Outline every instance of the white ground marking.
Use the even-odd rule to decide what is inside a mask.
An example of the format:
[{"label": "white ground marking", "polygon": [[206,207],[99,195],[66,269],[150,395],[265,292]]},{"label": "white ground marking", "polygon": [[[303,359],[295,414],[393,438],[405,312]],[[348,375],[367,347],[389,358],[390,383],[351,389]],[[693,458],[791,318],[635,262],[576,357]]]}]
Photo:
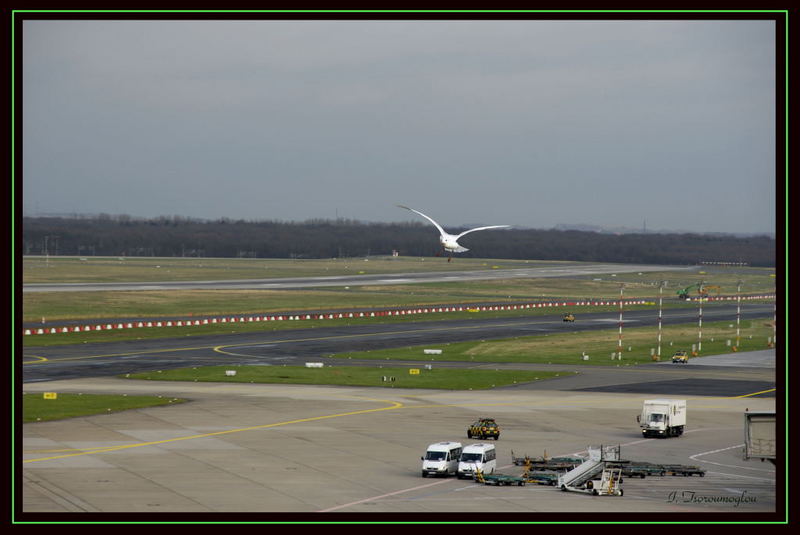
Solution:
[{"label": "white ground marking", "polygon": [[[740,469],[750,470],[769,473],[774,473],[775,470],[748,467],[737,465],[733,465],[714,462],[701,459],[698,459],[698,457],[704,456],[736,448],[743,448],[745,444],[738,444],[730,447],[698,453],[690,456],[690,459],[700,462],[717,465],[717,466],[730,467]],[[736,477],[748,477],[746,476],[739,476],[732,474],[724,474]],[[764,478],[755,478],[759,480]]]}]

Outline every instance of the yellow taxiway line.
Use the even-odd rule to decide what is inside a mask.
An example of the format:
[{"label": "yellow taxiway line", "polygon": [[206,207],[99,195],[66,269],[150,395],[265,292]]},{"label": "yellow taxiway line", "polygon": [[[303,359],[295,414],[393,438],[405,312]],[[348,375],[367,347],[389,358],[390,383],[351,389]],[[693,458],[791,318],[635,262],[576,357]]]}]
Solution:
[{"label": "yellow taxiway line", "polygon": [[63,455],[23,460],[23,463],[29,463],[68,458],[99,453],[105,453],[141,447],[165,444],[201,438],[205,438],[225,435],[247,431],[277,427],[294,424],[369,413],[397,409],[403,407],[402,403],[386,400],[372,400],[390,403],[388,407],[370,409],[320,416],[298,419],[288,421],[241,428],[237,428],[209,433],[192,435],[174,438],[109,447],[102,447]]}]

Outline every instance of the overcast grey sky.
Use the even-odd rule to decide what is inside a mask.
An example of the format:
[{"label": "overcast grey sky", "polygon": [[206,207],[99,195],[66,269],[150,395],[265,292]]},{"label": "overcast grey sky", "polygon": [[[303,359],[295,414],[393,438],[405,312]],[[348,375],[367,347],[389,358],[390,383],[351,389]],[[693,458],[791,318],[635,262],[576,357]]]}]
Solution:
[{"label": "overcast grey sky", "polygon": [[638,227],[714,232],[775,232],[775,30],[769,21],[39,21],[23,23],[23,213],[110,213],[147,217],[175,215],[203,218],[302,220],[338,217],[382,222],[425,221],[394,204],[413,206],[448,227],[477,223],[549,228],[561,223]]}]

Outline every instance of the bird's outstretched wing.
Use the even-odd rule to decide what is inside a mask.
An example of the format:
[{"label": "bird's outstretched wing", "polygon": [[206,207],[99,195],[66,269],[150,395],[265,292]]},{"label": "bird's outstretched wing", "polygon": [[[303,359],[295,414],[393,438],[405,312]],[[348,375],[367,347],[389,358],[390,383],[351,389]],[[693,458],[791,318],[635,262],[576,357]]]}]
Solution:
[{"label": "bird's outstretched wing", "polygon": [[510,226],[508,225],[497,225],[493,226],[489,226],[474,228],[461,233],[457,237],[457,239],[469,233],[477,231],[498,228],[510,228]]},{"label": "bird's outstretched wing", "polygon": [[448,235],[438,223],[428,216],[418,211],[403,205],[395,205],[408,210],[418,214],[429,220],[432,224],[436,226],[442,236]]}]

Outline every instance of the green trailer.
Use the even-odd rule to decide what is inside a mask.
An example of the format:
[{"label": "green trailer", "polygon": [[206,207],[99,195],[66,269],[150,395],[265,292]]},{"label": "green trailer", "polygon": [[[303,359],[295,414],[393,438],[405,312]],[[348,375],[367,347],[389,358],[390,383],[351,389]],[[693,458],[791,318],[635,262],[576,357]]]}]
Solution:
[{"label": "green trailer", "polygon": [[516,485],[517,486],[525,486],[527,481],[526,478],[502,474],[496,474],[484,475],[481,470],[476,470],[473,477],[474,481],[487,485],[504,486]]},{"label": "green trailer", "polygon": [[520,457],[516,457],[511,451],[513,464],[520,466],[524,466],[529,470],[537,470],[568,471],[579,465],[586,460],[581,457],[549,457],[545,456],[541,457],[532,457],[528,456]]},{"label": "green trailer", "polygon": [[556,486],[558,481],[558,473],[550,471],[534,471],[528,473],[524,476],[528,483],[533,483],[541,485]]},{"label": "green trailer", "polygon": [[707,471],[697,466],[689,465],[663,465],[666,474],[673,476],[683,476],[688,477],[694,475],[698,475],[703,478]]},{"label": "green trailer", "polygon": [[706,470],[694,465],[664,464],[660,464],[638,461],[623,461],[618,464],[613,465],[622,469],[622,474],[627,477],[638,477],[643,478],[647,476],[688,476],[697,475],[704,477]]}]

